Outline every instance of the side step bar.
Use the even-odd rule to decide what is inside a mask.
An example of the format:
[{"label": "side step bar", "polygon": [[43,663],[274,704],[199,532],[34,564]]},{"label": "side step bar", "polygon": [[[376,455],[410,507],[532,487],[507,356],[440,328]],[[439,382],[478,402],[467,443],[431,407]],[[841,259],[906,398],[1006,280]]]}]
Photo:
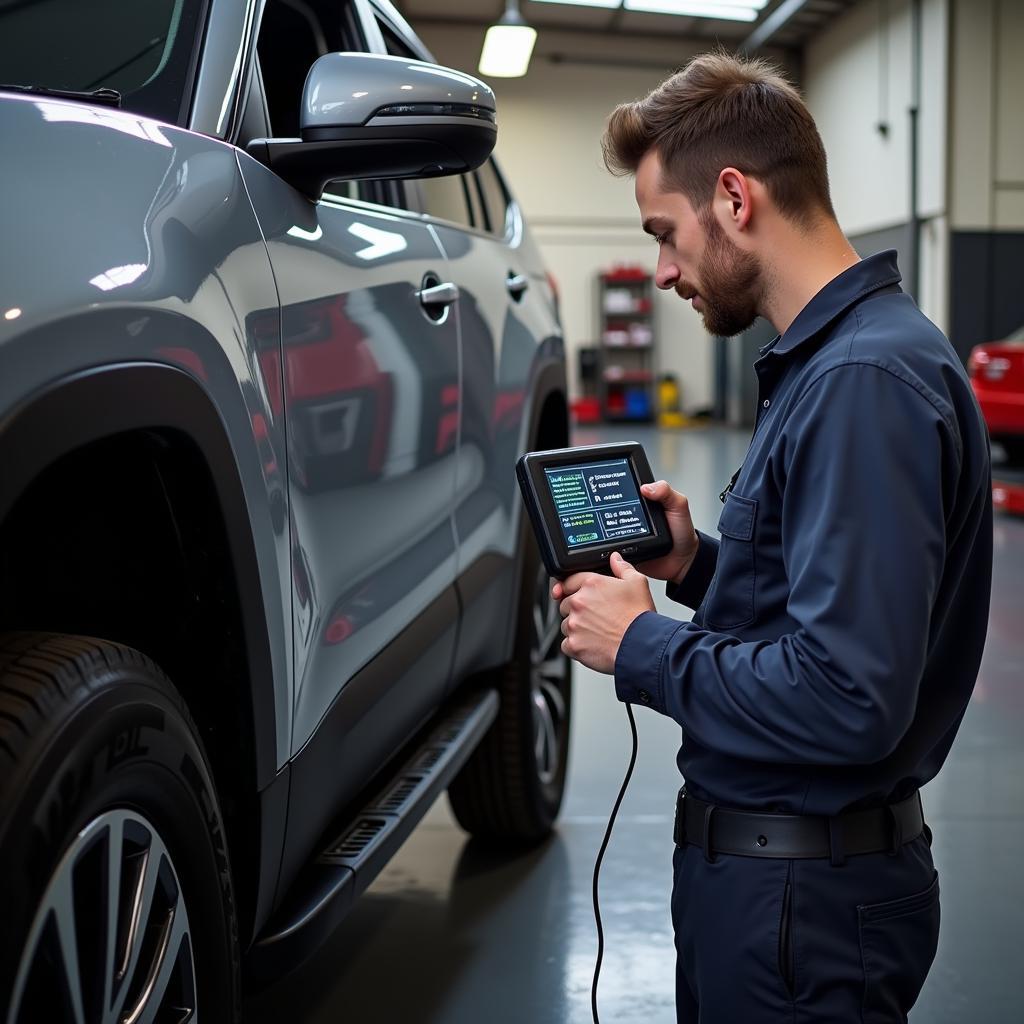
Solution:
[{"label": "side step bar", "polygon": [[500,700],[494,689],[473,693],[440,719],[415,750],[354,817],[348,825],[301,874],[285,902],[247,955],[247,972],[264,981],[290,971],[312,954],[338,926],[357,898],[377,876],[472,753],[497,715]]}]

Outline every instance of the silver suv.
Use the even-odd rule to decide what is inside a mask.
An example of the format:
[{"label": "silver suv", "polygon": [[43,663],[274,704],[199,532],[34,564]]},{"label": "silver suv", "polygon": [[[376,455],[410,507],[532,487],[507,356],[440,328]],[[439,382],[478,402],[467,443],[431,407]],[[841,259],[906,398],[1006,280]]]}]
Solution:
[{"label": "silver suv", "polygon": [[237,1020],[244,977],[270,978],[316,949],[446,786],[457,819],[472,833],[514,848],[548,834],[563,797],[571,686],[556,612],[515,491],[514,460],[522,450],[568,443],[564,351],[553,287],[492,152],[496,130],[493,93],[482,82],[434,63],[390,3],[363,0],[0,0],[0,831],[0,1019],[9,1024]]}]

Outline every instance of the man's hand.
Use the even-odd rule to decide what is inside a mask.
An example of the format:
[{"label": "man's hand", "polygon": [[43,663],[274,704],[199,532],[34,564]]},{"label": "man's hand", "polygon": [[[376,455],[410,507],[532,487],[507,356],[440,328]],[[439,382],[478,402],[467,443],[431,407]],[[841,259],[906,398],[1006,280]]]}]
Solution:
[{"label": "man's hand", "polygon": [[609,564],[615,576],[609,577],[594,573],[577,573],[552,586],[552,597],[560,602],[560,612],[563,616],[562,631],[565,637],[561,645],[562,652],[598,672],[612,673],[620,643],[628,627],[640,613],[655,609],[647,578],[621,557],[617,551],[610,555]]},{"label": "man's hand", "polygon": [[687,498],[670,487],[666,481],[661,480],[641,486],[641,492],[645,498],[662,504],[673,542],[673,548],[666,556],[638,564],[637,568],[646,576],[675,583],[681,583],[693,562],[697,552],[699,540],[693,525]]}]

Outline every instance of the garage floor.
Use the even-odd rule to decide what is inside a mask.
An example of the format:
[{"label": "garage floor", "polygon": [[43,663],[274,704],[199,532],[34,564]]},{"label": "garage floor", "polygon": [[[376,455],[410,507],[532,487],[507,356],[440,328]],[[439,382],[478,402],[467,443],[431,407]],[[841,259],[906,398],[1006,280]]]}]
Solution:
[{"label": "garage floor", "polygon": [[[388,1024],[584,1024],[590,1020],[590,984],[596,945],[590,900],[593,860],[629,755],[628,722],[607,678],[579,668],[575,677],[575,728],[566,801],[557,835],[541,849],[514,861],[497,861],[466,840],[441,799],[327,946],[297,973],[251,1001],[245,1024],[376,1022]],[[924,792],[925,811],[935,833],[934,854],[943,884],[943,928],[938,957],[912,1019],[915,1024],[1007,1024],[1020,1020],[1022,958],[1019,918],[1024,899],[1024,879],[1019,866],[1024,837],[1024,520],[996,516],[993,609],[985,659],[975,696],[945,769]],[[607,942],[600,1003],[603,1020],[617,1024],[673,1024],[673,995],[674,959],[669,915],[671,821],[678,780],[674,763],[679,729],[666,719],[639,709],[640,757],[602,873],[602,900]],[[688,494],[697,524],[713,531],[720,509],[718,494],[744,456],[748,433],[717,428],[671,433],[646,428],[577,430],[575,444],[636,438],[644,443],[654,469]],[[686,611],[658,594],[659,610],[678,616]]]}]

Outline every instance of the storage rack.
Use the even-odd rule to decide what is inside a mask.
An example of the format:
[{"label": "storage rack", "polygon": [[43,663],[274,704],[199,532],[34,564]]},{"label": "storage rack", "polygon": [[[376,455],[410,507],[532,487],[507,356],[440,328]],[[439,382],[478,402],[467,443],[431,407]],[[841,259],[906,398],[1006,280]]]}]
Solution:
[{"label": "storage rack", "polygon": [[653,279],[641,267],[617,266],[611,270],[600,274],[598,280],[598,298],[601,362],[601,402],[603,419],[610,421],[651,422],[655,417],[654,385],[655,381],[654,368],[655,340],[653,316]]}]

